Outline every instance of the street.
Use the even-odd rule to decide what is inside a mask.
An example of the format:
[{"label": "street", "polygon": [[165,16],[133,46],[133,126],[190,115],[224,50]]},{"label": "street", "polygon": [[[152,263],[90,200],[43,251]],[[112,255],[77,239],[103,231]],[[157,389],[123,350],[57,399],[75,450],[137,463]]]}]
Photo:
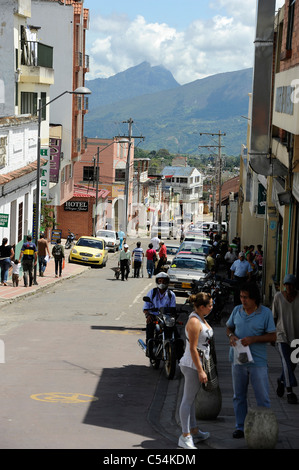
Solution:
[{"label": "street", "polygon": [[150,422],[149,415],[155,416],[155,392],[160,381],[167,381],[162,370],[156,371],[149,367],[149,362],[137,343],[138,338],[145,338],[142,298],[154,285],[154,280],[149,280],[145,272],[143,278],[135,279],[130,276],[125,282],[115,279],[111,267],[117,266],[118,254],[109,253],[109,260],[106,268],[88,270],[79,276],[54,285],[41,292],[1,307],[0,312],[1,339],[5,347],[5,362],[0,364],[2,389],[0,407],[1,449],[175,449],[174,444],[160,435]]}]

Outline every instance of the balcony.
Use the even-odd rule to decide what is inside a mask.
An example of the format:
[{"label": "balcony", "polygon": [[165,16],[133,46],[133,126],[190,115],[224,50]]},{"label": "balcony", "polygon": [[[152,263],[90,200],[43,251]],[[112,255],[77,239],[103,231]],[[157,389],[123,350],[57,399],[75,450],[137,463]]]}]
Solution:
[{"label": "balcony", "polygon": [[21,67],[20,82],[25,83],[31,83],[54,84],[53,56],[53,47],[41,43],[36,41],[29,41],[21,41],[21,61],[20,59]]}]

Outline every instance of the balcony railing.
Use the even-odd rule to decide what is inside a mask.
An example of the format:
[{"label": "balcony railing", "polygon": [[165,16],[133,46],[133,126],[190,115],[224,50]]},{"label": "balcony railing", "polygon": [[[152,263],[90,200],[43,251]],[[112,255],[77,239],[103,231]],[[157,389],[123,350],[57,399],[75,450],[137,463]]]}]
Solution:
[{"label": "balcony railing", "polygon": [[44,67],[53,69],[53,47],[46,45],[36,41],[29,41],[21,41],[21,65],[30,66]]}]

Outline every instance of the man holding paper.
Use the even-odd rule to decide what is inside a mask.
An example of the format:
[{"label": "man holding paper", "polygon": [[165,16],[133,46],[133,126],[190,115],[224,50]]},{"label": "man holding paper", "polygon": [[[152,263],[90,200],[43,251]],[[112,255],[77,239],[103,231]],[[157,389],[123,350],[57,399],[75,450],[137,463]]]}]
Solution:
[{"label": "man holding paper", "polygon": [[233,399],[234,410],[236,419],[236,428],[233,434],[233,438],[240,438],[244,437],[244,423],[247,412],[247,395],[249,379],[254,390],[257,406],[266,407],[270,407],[268,374],[267,367],[267,343],[276,341],[276,330],[271,310],[260,303],[260,294],[258,286],[253,283],[247,283],[240,288],[240,295],[241,305],[237,305],[233,310],[226,324],[227,328],[227,333],[230,343],[230,360],[232,363],[232,377],[234,394]]}]

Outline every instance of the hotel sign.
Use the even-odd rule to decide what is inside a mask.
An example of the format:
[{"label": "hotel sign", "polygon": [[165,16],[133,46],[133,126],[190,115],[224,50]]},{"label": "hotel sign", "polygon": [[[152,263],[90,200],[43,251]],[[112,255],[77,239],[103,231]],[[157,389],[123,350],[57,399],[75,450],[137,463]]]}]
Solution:
[{"label": "hotel sign", "polygon": [[64,210],[67,211],[72,211],[87,212],[88,210],[88,201],[68,201],[64,203]]}]

